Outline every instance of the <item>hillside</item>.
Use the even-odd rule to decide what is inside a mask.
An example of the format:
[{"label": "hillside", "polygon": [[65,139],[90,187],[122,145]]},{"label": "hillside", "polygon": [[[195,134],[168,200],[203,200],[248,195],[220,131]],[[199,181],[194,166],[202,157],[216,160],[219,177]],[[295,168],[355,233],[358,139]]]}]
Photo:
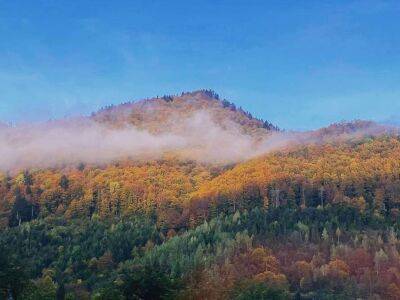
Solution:
[{"label": "hillside", "polygon": [[240,207],[245,208],[250,207],[257,203],[265,207],[271,207],[288,206],[301,208],[323,206],[341,203],[346,203],[354,206],[361,210],[368,210],[376,214],[384,213],[395,218],[399,214],[400,202],[398,196],[400,192],[400,141],[398,137],[381,137],[339,144],[305,145],[280,151],[242,163],[200,186],[198,190],[192,194],[193,213],[199,214],[196,203],[202,203],[201,207],[211,209],[221,207],[229,207],[233,211]]},{"label": "hillside", "polygon": [[[2,161],[15,168],[0,174],[0,298],[27,299],[340,299],[400,299],[400,139],[397,130],[366,121],[339,123],[310,132],[282,132],[269,123],[257,119],[210,91],[198,91],[175,96],[149,99],[106,108],[72,125],[70,119],[51,122],[33,130],[28,127],[0,132]],[[43,161],[48,163],[20,169],[15,162]]]}]

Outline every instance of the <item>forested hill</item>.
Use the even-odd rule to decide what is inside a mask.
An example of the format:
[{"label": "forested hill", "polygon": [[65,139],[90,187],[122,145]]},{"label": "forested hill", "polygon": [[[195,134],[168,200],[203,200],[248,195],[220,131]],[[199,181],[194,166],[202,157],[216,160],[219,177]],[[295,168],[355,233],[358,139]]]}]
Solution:
[{"label": "forested hill", "polygon": [[[70,157],[86,151],[89,156],[78,156],[82,161],[77,164],[52,165],[0,173],[0,299],[400,299],[400,138],[397,131],[370,122],[360,121],[335,124],[312,132],[298,133],[282,132],[269,123],[259,120],[210,91],[205,90],[174,96],[167,96],[106,108],[91,116],[90,129],[85,131],[82,139],[75,140],[76,130],[65,132],[62,126],[50,135],[51,139],[37,139],[42,130],[34,131],[36,137],[20,147],[30,149],[23,155],[38,157],[42,148],[50,161],[66,145],[58,137],[72,139],[74,143],[67,153]],[[253,151],[251,155],[224,164],[185,158],[175,151],[165,151],[159,156],[147,159],[118,158],[112,155],[121,139],[139,138],[154,147],[172,132],[185,136],[184,130],[198,130],[202,127],[180,126],[180,120],[189,119],[197,112],[206,112],[220,128],[236,128],[227,134],[225,129],[214,129],[213,133],[200,140],[196,147],[207,147],[205,156],[217,153],[222,156],[240,148]],[[84,144],[93,134],[103,136],[103,126],[116,130],[109,148],[98,138],[94,143]],[[22,143],[6,130],[7,142],[16,147]],[[104,151],[98,163],[84,161],[98,154],[102,146]],[[151,135],[139,135],[136,130],[120,130],[126,127],[150,131]],[[246,142],[249,136],[260,144],[257,152],[249,148],[256,144]],[[13,152],[0,144],[1,153],[9,155]],[[128,143],[123,139],[123,146],[133,147],[139,140]],[[54,148],[49,141],[63,146]],[[31,145],[38,140],[44,145]]]},{"label": "forested hill", "polygon": [[14,173],[22,169],[38,169],[72,167],[82,163],[100,166],[125,160],[142,160],[157,159],[168,153],[174,153],[182,158],[202,162],[228,164],[246,159],[264,152],[265,143],[261,143],[271,134],[278,132],[278,128],[267,121],[260,120],[226,100],[221,100],[215,92],[208,90],[201,90],[189,93],[183,93],[179,96],[164,96],[107,107],[87,117],[56,120],[38,124],[21,124],[20,126],[0,127],[0,170]]},{"label": "forested hill", "polygon": [[127,103],[115,106],[107,106],[91,116],[96,121],[114,126],[122,126],[128,124],[156,133],[163,132],[170,132],[177,129],[182,121],[188,118],[198,111],[204,111],[210,114],[213,121],[220,125],[224,125],[228,122],[232,122],[240,126],[244,133],[252,134],[259,133],[263,133],[263,130],[279,130],[276,126],[267,121],[255,118],[252,114],[224,99],[220,99],[219,95],[215,92],[211,90],[198,90],[198,91],[182,93],[181,95],[169,95]]}]

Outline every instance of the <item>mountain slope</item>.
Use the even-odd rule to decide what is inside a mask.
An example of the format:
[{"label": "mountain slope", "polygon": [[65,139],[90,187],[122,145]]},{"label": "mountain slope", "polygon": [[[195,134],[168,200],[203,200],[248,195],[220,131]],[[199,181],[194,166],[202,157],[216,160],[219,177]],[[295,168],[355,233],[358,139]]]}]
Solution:
[{"label": "mountain slope", "polygon": [[[160,135],[193,129],[200,134],[190,136],[190,141],[196,141],[177,150],[165,152],[158,156],[150,156],[139,159],[131,159],[128,155],[116,156],[114,144],[102,150],[106,159],[92,160],[87,165],[85,160],[80,163],[55,165],[18,173],[11,177],[5,174],[0,176],[0,222],[4,228],[9,223],[14,225],[17,211],[13,209],[18,198],[24,199],[23,212],[19,212],[19,219],[29,220],[37,216],[45,217],[53,214],[64,215],[68,218],[90,216],[95,213],[105,218],[115,214],[121,216],[137,211],[156,211],[161,221],[172,227],[188,223],[189,214],[203,214],[197,203],[203,203],[207,215],[211,206],[223,206],[230,211],[242,206],[253,206],[261,202],[267,206],[275,202],[300,202],[299,187],[303,185],[304,194],[317,195],[321,185],[326,186],[326,201],[331,202],[348,195],[343,191],[356,181],[365,184],[375,178],[382,179],[395,174],[396,158],[400,156],[397,138],[362,141],[363,137],[381,135],[387,132],[385,127],[363,121],[335,124],[315,131],[302,133],[290,133],[278,132],[275,126],[257,119],[226,101],[220,101],[218,95],[210,91],[197,91],[179,96],[167,96],[106,108],[92,115],[91,119],[107,127],[118,128],[133,126]],[[208,126],[202,132],[200,127],[208,125],[203,121],[192,127],[185,127],[182,120],[194,117],[196,113],[206,111],[220,127],[237,128],[241,133],[218,131],[208,136]],[[84,152],[94,158],[100,150],[101,140],[89,145],[88,149],[77,148],[70,151],[68,155]],[[245,137],[263,137],[260,148],[255,150],[253,140]],[[120,139],[133,138],[129,130],[127,134],[114,136],[114,143],[118,143]],[[57,130],[44,145],[47,151],[48,143],[55,143]],[[82,131],[75,130],[65,136],[82,135]],[[134,139],[125,145],[128,149],[139,141]],[[67,188],[63,188],[61,182],[62,178],[70,183]],[[280,186],[280,196],[274,195],[276,186]],[[172,220],[176,214],[184,213],[181,219]],[[87,139],[87,134],[84,139],[75,141],[78,146]],[[351,163],[354,169],[347,168],[345,163]],[[48,160],[55,158],[45,153]],[[145,151],[150,152],[152,147],[147,147]],[[341,188],[330,188],[338,184]],[[38,141],[43,144],[43,136]],[[315,200],[309,205],[313,205],[319,200]],[[102,132],[95,132],[101,137]]]},{"label": "mountain slope", "polygon": [[[395,216],[399,213],[400,203],[399,195],[400,191],[400,139],[394,136],[360,140],[354,143],[311,145],[290,148],[244,162],[225,172],[210,181],[205,182],[199,189],[192,194],[192,212],[197,216],[203,214],[207,215],[212,209],[224,207],[234,211],[238,208],[247,208],[255,205],[272,206],[306,207],[339,203],[345,203],[380,213],[385,200],[385,213]],[[198,207],[207,208],[199,211]]]},{"label": "mountain slope", "polygon": [[[74,124],[67,120],[49,123],[34,130],[28,127],[0,131],[0,162],[8,162],[12,157],[16,162],[45,160],[48,164],[0,174],[0,298],[27,299],[338,299],[400,299],[400,138],[396,133],[370,122],[339,123],[311,132],[283,132],[224,101],[220,101],[214,92],[199,91],[178,96],[167,96],[108,108]],[[161,145],[158,149],[160,155],[132,158],[132,153],[147,154]],[[218,158],[230,158],[230,164],[209,157]],[[193,155],[181,155],[188,150]]]}]

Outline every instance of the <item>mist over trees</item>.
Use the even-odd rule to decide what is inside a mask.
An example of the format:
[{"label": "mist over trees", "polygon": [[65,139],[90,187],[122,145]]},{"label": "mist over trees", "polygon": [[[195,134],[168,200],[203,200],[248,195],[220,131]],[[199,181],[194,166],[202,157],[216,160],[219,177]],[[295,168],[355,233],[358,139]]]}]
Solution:
[{"label": "mist over trees", "polygon": [[[118,133],[106,145],[102,140],[104,132],[94,131],[98,138],[86,145],[84,140],[94,138],[80,130],[65,132],[53,143],[81,134],[70,146],[51,147],[49,136],[57,138],[58,129],[46,137],[41,130],[30,131],[31,151],[19,152],[22,158],[37,160],[50,163],[33,167],[20,167],[16,164],[0,173],[0,299],[398,299],[400,295],[399,215],[400,211],[400,139],[397,133],[369,122],[340,123],[315,131],[301,134],[279,131],[275,125],[257,119],[211,91],[204,90],[125,104],[104,109],[90,117],[90,124]],[[8,139],[3,131],[0,153],[11,153],[22,139]],[[128,155],[132,147],[141,153],[162,149],[157,155],[134,157]],[[70,154],[66,160],[59,160],[58,149]],[[208,114],[194,113],[206,105]],[[131,140],[131,127],[135,128],[135,141]],[[181,123],[167,123],[171,116]],[[40,141],[52,151],[38,146]],[[179,140],[176,136],[185,137],[186,144]],[[171,143],[185,147],[169,147]],[[128,134],[122,134],[129,124]]]}]

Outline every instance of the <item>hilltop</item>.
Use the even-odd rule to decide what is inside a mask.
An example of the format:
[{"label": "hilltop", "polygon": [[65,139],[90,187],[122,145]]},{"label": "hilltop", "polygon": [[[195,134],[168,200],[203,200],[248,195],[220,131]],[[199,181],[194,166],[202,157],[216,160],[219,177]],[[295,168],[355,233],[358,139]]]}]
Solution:
[{"label": "hilltop", "polygon": [[216,92],[209,90],[199,90],[197,91],[183,93],[180,95],[168,95],[146,99],[134,102],[130,102],[115,106],[108,106],[93,114],[92,119],[98,122],[108,124],[114,126],[123,126],[127,124],[133,125],[139,128],[148,130],[153,133],[170,132],[176,130],[179,126],[181,121],[191,117],[195,112],[204,111],[210,114],[213,121],[222,126],[227,126],[229,121],[241,127],[242,133],[249,134],[262,134],[269,130],[277,131],[278,127],[266,121],[253,117],[252,114],[246,111],[225,99],[221,100],[219,96]]},{"label": "hilltop", "polygon": [[168,96],[158,97],[106,107],[88,117],[56,120],[42,124],[30,124],[7,128],[0,132],[0,142],[4,154],[0,158],[0,171],[16,171],[22,169],[77,166],[80,162],[98,166],[123,161],[149,160],[161,158],[168,153],[187,159],[203,162],[225,164],[243,160],[263,152],[262,143],[271,133],[278,132],[278,128],[267,121],[260,120],[227,100],[221,100],[215,92],[208,90],[200,90],[195,92],[183,93],[178,96]]}]

